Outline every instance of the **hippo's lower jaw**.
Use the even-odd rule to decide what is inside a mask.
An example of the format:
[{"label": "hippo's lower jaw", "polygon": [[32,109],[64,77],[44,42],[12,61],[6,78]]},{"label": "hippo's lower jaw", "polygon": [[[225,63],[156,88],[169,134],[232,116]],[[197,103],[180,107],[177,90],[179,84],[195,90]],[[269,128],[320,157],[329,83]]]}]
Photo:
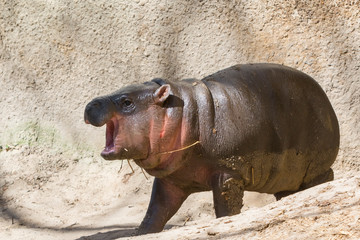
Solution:
[{"label": "hippo's lower jaw", "polygon": [[101,152],[101,156],[106,160],[118,160],[119,158],[118,159],[117,155],[113,149],[109,150],[109,152],[106,148]]},{"label": "hippo's lower jaw", "polygon": [[112,117],[106,124],[106,145],[104,149],[101,154],[102,157],[107,160],[115,160],[116,158],[117,152],[118,152],[116,148],[115,141],[117,135],[119,130],[119,125],[115,117]]}]

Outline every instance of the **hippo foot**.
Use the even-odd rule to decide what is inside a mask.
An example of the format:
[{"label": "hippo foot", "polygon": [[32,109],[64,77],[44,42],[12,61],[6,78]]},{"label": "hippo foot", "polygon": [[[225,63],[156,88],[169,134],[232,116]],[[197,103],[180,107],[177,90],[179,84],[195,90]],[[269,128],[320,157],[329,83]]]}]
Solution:
[{"label": "hippo foot", "polygon": [[227,174],[218,174],[213,181],[213,193],[215,212],[217,218],[225,216],[229,216],[239,214],[243,205],[244,187],[244,180],[236,179]]}]

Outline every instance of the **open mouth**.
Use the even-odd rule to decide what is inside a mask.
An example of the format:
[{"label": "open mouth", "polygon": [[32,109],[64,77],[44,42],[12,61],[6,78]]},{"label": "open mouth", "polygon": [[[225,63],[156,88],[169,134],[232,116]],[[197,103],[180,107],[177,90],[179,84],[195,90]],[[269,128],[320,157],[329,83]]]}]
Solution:
[{"label": "open mouth", "polygon": [[118,133],[119,127],[118,123],[115,117],[112,117],[106,124],[106,145],[104,149],[101,154],[104,158],[105,158],[110,155],[115,154],[115,140]]}]

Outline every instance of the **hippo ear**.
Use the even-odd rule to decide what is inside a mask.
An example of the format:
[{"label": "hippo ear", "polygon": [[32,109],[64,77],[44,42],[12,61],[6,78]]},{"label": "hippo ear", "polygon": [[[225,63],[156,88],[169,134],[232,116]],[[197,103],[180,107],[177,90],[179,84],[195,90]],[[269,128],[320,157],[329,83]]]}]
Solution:
[{"label": "hippo ear", "polygon": [[169,97],[171,88],[169,84],[164,84],[155,91],[153,95],[155,103],[161,103],[165,102],[165,100]]}]

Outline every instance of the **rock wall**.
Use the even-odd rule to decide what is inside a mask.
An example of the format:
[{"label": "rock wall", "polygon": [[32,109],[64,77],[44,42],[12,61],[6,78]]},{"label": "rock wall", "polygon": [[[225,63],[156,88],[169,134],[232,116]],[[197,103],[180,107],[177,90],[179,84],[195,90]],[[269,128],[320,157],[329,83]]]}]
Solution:
[{"label": "rock wall", "polygon": [[28,143],[39,141],[42,136],[37,129],[55,129],[49,133],[53,137],[49,146],[54,148],[59,139],[76,151],[79,147],[87,146],[98,151],[103,144],[104,129],[97,129],[83,124],[83,110],[86,103],[95,96],[108,93],[128,83],[147,81],[157,76],[175,80],[190,77],[201,78],[218,70],[238,63],[261,62],[273,62],[288,65],[303,71],[315,78],[326,91],[336,111],[341,127],[341,149],[337,163],[338,167],[359,168],[360,146],[360,2],[356,0],[332,0],[312,1],[308,0],[250,1],[232,0],[228,1],[148,0],[125,1],[121,0],[76,1],[70,0],[36,0],[32,1],[4,0],[0,2],[0,113],[0,141],[2,145],[20,143],[24,140]]}]

